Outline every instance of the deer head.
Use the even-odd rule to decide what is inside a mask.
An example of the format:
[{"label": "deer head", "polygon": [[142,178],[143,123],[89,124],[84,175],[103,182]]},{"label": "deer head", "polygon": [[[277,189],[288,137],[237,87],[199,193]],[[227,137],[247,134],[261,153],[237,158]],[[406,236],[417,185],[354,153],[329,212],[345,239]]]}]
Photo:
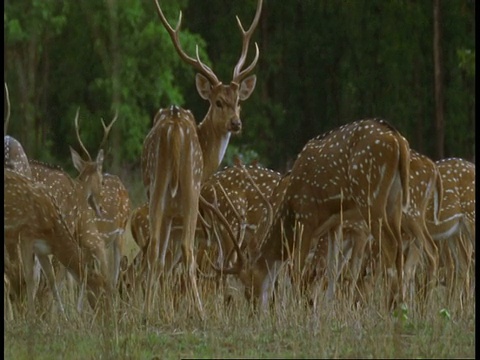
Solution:
[{"label": "deer head", "polygon": [[[259,54],[258,44],[255,44],[256,52],[254,60],[245,69],[244,67],[249,45],[250,39],[259,21],[262,4],[262,0],[258,1],[255,17],[249,29],[245,31],[238,16],[237,20],[243,39],[242,52],[233,72],[233,78],[229,84],[223,84],[209,67],[200,60],[197,46],[195,59],[186,54],[179,41],[179,31],[182,19],[182,13],[180,13],[177,25],[175,30],[167,21],[157,0],[155,0],[158,14],[162,23],[169,34],[177,52],[183,61],[193,66],[198,72],[196,76],[196,85],[199,95],[204,99],[209,101],[210,106],[206,115],[199,127],[199,136],[205,162],[204,180],[213,174],[222,160],[231,134],[239,133],[242,128],[242,122],[240,116],[240,107],[239,102],[248,99],[255,87],[256,81],[256,75],[248,75],[254,68],[258,60]],[[221,141],[212,142],[211,137],[218,137],[219,133],[222,137]]]}]

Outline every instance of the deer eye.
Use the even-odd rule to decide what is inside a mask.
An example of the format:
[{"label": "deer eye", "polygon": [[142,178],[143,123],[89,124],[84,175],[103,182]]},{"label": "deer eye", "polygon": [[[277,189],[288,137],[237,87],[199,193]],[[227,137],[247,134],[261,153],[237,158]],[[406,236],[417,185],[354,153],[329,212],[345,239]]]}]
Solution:
[{"label": "deer eye", "polygon": [[223,103],[219,100],[217,100],[216,103],[215,103],[218,108],[222,108],[223,107]]}]

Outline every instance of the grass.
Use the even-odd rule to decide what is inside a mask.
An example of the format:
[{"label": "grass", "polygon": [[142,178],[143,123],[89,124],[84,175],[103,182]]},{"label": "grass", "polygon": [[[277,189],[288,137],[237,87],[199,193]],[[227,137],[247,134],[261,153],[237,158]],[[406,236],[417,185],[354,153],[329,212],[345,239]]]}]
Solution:
[{"label": "grass", "polygon": [[[254,315],[235,281],[231,281],[233,300],[229,305],[224,305],[222,292],[214,291],[208,280],[199,281],[202,299],[207,317],[204,323],[200,320],[190,297],[175,290],[169,280],[165,289],[158,289],[153,314],[146,322],[142,310],[142,294],[139,290],[127,299],[114,298],[114,314],[107,318],[85,305],[82,313],[76,312],[75,294],[67,293],[66,286],[62,292],[68,320],[63,319],[57,315],[50,296],[39,296],[35,320],[26,318],[26,303],[14,304],[13,319],[4,318],[4,359],[165,359],[200,358],[475,358],[475,310],[474,297],[467,300],[462,309],[458,303],[445,304],[444,288],[439,287],[423,312],[413,303],[406,310],[391,313],[384,306],[385,293],[380,285],[368,303],[359,308],[352,307],[350,303],[342,300],[328,303],[320,294],[315,309],[307,305],[307,299],[300,297],[282,274],[279,278],[278,300],[267,315],[259,316]],[[143,188],[129,184],[136,194],[132,208],[144,202]]]},{"label": "grass", "polygon": [[197,315],[193,302],[187,294],[182,293],[175,298],[171,283],[167,282],[166,289],[158,289],[154,312],[146,322],[141,310],[143,297],[139,291],[128,299],[114,298],[114,315],[106,317],[86,306],[82,313],[77,313],[75,304],[67,302],[73,296],[65,296],[68,321],[59,317],[49,297],[45,296],[37,301],[37,319],[26,319],[25,304],[15,304],[13,320],[5,320],[4,340],[5,346],[4,355],[5,359],[157,359],[202,358],[430,358],[473,358],[475,354],[475,310],[473,298],[467,301],[461,310],[457,303],[446,307],[444,303],[443,289],[439,286],[423,314],[414,303],[408,309],[393,313],[386,311],[383,300],[384,295],[380,288],[369,303],[357,309],[343,301],[329,303],[320,296],[315,309],[307,305],[306,299],[297,296],[282,274],[276,302],[268,313],[260,316],[254,315],[239,290],[232,289],[233,299],[229,305],[224,305],[222,293],[212,291],[212,286],[204,281],[201,290],[207,318],[203,323]]}]

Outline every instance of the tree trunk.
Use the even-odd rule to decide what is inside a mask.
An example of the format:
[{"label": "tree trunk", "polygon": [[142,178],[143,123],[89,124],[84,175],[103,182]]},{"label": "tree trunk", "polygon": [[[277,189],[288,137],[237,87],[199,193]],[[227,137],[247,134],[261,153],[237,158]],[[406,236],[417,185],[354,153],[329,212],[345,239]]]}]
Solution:
[{"label": "tree trunk", "polygon": [[444,114],[443,83],[443,68],[441,52],[442,52],[441,43],[441,21],[440,0],[433,0],[433,43],[434,65],[435,109],[435,128],[436,132],[435,155],[438,160],[444,158],[445,125]]}]

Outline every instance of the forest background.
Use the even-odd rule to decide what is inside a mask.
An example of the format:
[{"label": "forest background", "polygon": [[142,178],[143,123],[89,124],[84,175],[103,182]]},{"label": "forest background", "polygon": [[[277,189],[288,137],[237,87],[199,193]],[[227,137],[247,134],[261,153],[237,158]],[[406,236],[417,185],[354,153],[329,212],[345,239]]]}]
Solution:
[{"label": "forest background", "polygon": [[[243,132],[231,140],[223,165],[231,164],[234,155],[239,155],[246,162],[256,159],[263,165],[281,172],[287,171],[306,142],[313,137],[346,123],[365,118],[382,117],[396,127],[410,141],[410,146],[434,159],[455,156],[475,162],[475,0],[422,1],[402,0],[264,0],[260,22],[252,40],[247,63],[255,54],[253,42],[259,42],[260,58],[254,72],[257,76],[257,85],[251,97],[242,104]],[[193,69],[181,61],[158,17],[153,0],[93,0],[71,1],[43,0],[6,0],[4,5],[4,80],[8,84],[11,106],[11,118],[7,132],[22,142],[28,157],[59,165],[74,173],[68,146],[79,149],[74,129],[75,112],[80,109],[80,132],[84,143],[91,153],[97,151],[103,132],[100,119],[108,123],[118,108],[119,118],[109,135],[105,171],[119,175],[128,185],[140,177],[140,159],[143,141],[159,108],[176,104],[191,110],[200,123],[209,105],[196,92]],[[255,14],[256,0],[164,0],[160,2],[170,23],[175,27],[180,9],[183,14],[181,41],[187,53],[194,55],[197,44],[201,59],[209,65],[224,83],[229,83],[241,50],[241,36],[235,17],[239,16],[246,28]]]}]

